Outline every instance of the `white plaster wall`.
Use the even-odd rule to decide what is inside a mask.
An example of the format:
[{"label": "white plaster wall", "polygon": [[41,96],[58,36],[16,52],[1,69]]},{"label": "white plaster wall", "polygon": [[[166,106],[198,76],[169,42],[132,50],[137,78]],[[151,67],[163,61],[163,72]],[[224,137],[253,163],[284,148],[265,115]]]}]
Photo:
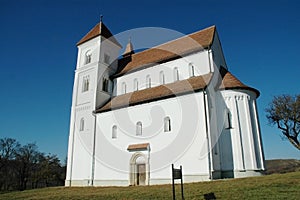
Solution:
[{"label": "white plaster wall", "polygon": [[114,90],[114,95],[118,95],[123,94],[122,89],[122,83],[125,82],[127,87],[126,88],[126,93],[133,92],[134,90],[134,79],[138,79],[139,90],[146,89],[146,78],[149,74],[151,78],[151,87],[154,87],[160,85],[160,72],[164,70],[165,80],[165,84],[174,82],[174,68],[177,67],[179,72],[179,80],[189,79],[190,75],[189,64],[193,64],[195,70],[195,76],[203,75],[209,73],[209,61],[208,52],[205,50],[174,60],[160,64],[131,73],[129,73],[115,79],[116,84]]},{"label": "white plaster wall", "polygon": [[[96,37],[78,46],[77,66],[77,69],[81,67],[83,67],[93,65],[98,62],[99,62],[100,43],[100,37]],[[91,59],[91,63],[87,64],[85,64],[85,56],[87,51],[90,51],[92,55]]]},{"label": "white plaster wall", "polygon": [[252,128],[254,144],[256,159],[257,168],[263,170],[265,170],[264,161],[264,155],[261,137],[260,127],[259,122],[257,111],[256,102],[255,98],[252,97],[249,103],[251,119]]},{"label": "white plaster wall", "polygon": [[[119,47],[107,40],[104,43],[102,37],[97,37],[78,46],[78,53],[77,64],[75,74],[71,114],[70,125],[69,145],[68,152],[68,163],[67,170],[66,185],[85,185],[90,184],[90,180],[92,177],[92,165],[94,138],[94,129],[95,119],[92,113],[95,109],[96,103],[101,104],[96,99],[97,96],[102,102],[108,99],[110,94],[101,94],[96,90],[99,86],[99,82],[104,74],[108,76],[116,71],[116,63],[109,65],[103,63],[103,53],[100,55],[100,41],[102,41],[101,49],[111,56],[111,62],[118,55]],[[88,91],[82,92],[83,84],[83,78],[89,75],[89,87]],[[85,64],[85,55],[87,51],[90,51],[92,56],[91,63]],[[84,121],[84,131],[79,131],[80,121],[83,117]]]},{"label": "white plaster wall", "polygon": [[[68,155],[68,174],[66,180],[89,180],[91,173],[92,154],[93,134],[93,128],[94,124],[93,117],[90,113],[91,108],[90,104],[86,106],[81,106],[76,108],[74,118],[73,117],[74,122],[73,126],[71,130],[73,131],[70,135],[70,143]],[[80,131],[79,125],[82,118],[84,118],[84,130]]]},{"label": "white plaster wall", "polygon": [[256,99],[256,95],[254,92],[246,90],[238,90],[234,91],[230,90],[222,91],[223,96],[226,100],[226,104],[230,111],[232,116],[232,127],[230,131],[232,143],[233,165],[235,171],[252,170],[259,170],[263,169],[263,150],[261,145],[260,134],[257,116],[256,112],[254,110],[253,104]]},{"label": "white plaster wall", "polygon": [[222,49],[222,48],[217,31],[216,30],[214,37],[213,43],[211,48],[212,50],[213,58],[214,62],[219,69],[221,65],[222,66],[227,69],[227,67],[224,55]]},{"label": "white plaster wall", "polygon": [[[118,66],[117,67],[118,62],[117,61],[121,47],[118,46],[114,43],[109,40],[105,39],[106,38],[101,37],[101,46],[100,57],[99,61],[102,62],[100,63],[106,66],[109,66],[112,71],[109,75],[111,75],[116,71]],[[110,57],[109,61],[110,59],[109,63],[105,63],[104,60],[104,54],[108,55]]]},{"label": "white plaster wall", "polygon": [[[208,170],[207,145],[205,126],[204,108],[202,92],[198,93],[192,94],[136,106],[98,114],[97,115],[96,161],[95,170],[95,180],[128,180],[129,176],[129,161],[134,152],[127,152],[127,145],[141,143],[150,143],[150,179],[166,179],[170,180],[170,169],[171,163],[183,166],[185,175],[208,175]],[[169,116],[171,120],[171,132],[164,132],[163,127],[164,117]],[[143,125],[143,136],[136,136],[136,122],[141,121]],[[118,126],[117,138],[112,140],[112,128],[113,124]]]},{"label": "white plaster wall", "polygon": [[[94,104],[94,99],[95,91],[96,87],[95,87],[97,80],[96,72],[95,68],[91,68],[89,69],[78,73],[78,87],[75,89],[77,90],[76,92],[77,94],[75,102],[76,102],[76,106],[88,103],[90,103]],[[89,78],[89,90],[84,92],[82,91],[83,87],[83,80],[87,75]]]}]

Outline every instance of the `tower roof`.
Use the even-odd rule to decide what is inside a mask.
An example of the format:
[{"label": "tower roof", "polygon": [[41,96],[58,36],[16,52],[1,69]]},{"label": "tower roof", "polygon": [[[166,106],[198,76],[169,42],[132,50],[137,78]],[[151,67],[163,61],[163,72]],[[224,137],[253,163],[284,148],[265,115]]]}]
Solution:
[{"label": "tower roof", "polygon": [[119,46],[122,47],[118,41],[115,38],[111,32],[105,25],[102,21],[101,21],[92,28],[77,44],[77,46],[94,38],[98,36],[102,36],[107,39]]},{"label": "tower roof", "polygon": [[131,39],[129,39],[128,43],[124,52],[122,56],[125,57],[134,53],[133,44],[132,46]]}]

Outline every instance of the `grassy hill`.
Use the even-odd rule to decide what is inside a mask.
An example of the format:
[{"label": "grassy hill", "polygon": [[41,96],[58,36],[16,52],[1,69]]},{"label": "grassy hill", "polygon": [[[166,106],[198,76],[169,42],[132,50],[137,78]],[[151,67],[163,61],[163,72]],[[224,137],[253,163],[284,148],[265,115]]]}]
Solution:
[{"label": "grassy hill", "polygon": [[[254,200],[261,199],[299,199],[300,189],[300,171],[281,174],[275,174],[258,177],[245,178],[241,179],[231,179],[197,183],[185,184],[184,187],[185,199],[204,199],[203,194],[213,192],[217,199],[256,199]],[[142,199],[172,199],[172,189],[171,185],[160,185],[158,186],[119,187],[58,187],[30,190],[19,192],[13,192],[0,195],[0,200],[31,200],[40,199],[67,200],[71,199],[78,200],[121,199],[125,200]],[[178,184],[177,187],[177,199],[180,199],[180,189]]]},{"label": "grassy hill", "polygon": [[266,169],[265,174],[281,173],[285,173],[290,172],[300,171],[300,160],[290,159],[277,159],[273,160],[266,160],[266,165],[267,171]]}]

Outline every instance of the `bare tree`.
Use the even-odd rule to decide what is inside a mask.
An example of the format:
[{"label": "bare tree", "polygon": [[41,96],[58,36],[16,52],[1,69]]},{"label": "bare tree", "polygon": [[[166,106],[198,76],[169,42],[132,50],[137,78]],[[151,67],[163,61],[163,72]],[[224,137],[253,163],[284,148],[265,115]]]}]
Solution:
[{"label": "bare tree", "polygon": [[34,143],[30,143],[25,145],[20,148],[16,155],[16,160],[18,164],[18,168],[19,186],[19,190],[25,190],[27,186],[27,182],[28,182],[32,172],[38,162],[38,160],[40,153],[36,144]]},{"label": "bare tree", "polygon": [[0,138],[0,191],[21,190],[37,188],[54,186],[63,185],[65,176],[66,166],[61,164],[59,159],[56,155],[50,154],[46,154],[39,151],[37,145],[34,143],[29,143],[25,145],[22,145],[14,139],[10,138]]},{"label": "bare tree", "polygon": [[15,154],[18,150],[20,148],[20,144],[14,139],[10,138],[4,138],[0,139],[0,170],[6,163],[6,161],[13,159],[14,159],[15,155]]},{"label": "bare tree", "polygon": [[277,125],[277,126],[281,131],[284,137],[288,139],[293,146],[300,150],[299,136],[300,128],[300,95],[290,96],[292,95],[281,95],[279,96],[275,96],[267,109],[265,110],[267,114],[266,116],[271,124]]},{"label": "bare tree", "polygon": [[14,167],[14,163],[16,152],[18,152],[20,145],[15,139],[9,138],[1,138],[0,141],[0,190],[10,190],[15,187],[16,183],[16,174],[13,169]]}]

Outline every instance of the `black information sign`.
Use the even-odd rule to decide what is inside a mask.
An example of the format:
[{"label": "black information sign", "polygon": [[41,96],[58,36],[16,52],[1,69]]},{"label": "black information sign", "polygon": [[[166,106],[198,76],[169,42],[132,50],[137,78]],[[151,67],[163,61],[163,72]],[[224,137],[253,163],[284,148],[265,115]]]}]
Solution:
[{"label": "black information sign", "polygon": [[177,179],[181,179],[181,192],[182,200],[184,200],[183,186],[182,171],[182,166],[180,166],[180,169],[176,169],[174,168],[174,164],[172,164],[172,178],[173,194],[173,200],[177,199],[176,198],[175,193],[175,180]]}]

